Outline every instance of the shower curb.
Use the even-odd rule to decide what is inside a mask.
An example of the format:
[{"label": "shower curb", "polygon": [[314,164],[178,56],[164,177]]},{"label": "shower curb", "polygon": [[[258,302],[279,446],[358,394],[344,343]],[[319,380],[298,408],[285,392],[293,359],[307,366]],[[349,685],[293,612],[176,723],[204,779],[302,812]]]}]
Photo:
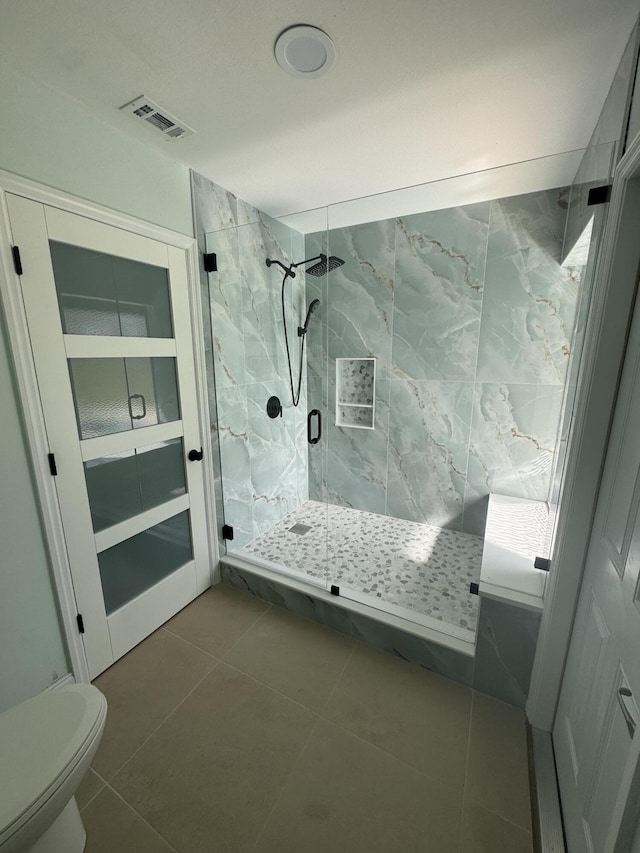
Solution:
[{"label": "shower curb", "polygon": [[371,608],[343,597],[338,597],[296,579],[280,576],[265,568],[259,567],[239,558],[227,556],[220,563],[222,583],[249,593],[256,597],[333,629],[469,687],[473,686],[475,659],[475,645],[449,637],[450,645],[435,642],[432,636],[436,632],[408,622],[406,627],[400,624],[405,621],[395,617],[385,616]]}]

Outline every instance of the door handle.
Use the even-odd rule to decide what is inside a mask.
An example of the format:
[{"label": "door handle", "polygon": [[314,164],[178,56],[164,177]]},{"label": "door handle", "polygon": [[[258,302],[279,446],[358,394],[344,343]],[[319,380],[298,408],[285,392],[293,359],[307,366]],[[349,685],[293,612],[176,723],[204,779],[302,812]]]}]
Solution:
[{"label": "door handle", "polygon": [[[143,419],[146,415],[146,402],[144,396],[140,394],[134,394],[129,396],[128,400],[128,404],[129,412],[131,419]],[[139,399],[142,403],[142,414],[136,415],[133,414],[132,405],[132,400]]]},{"label": "door handle", "polygon": [[625,703],[625,698],[632,697],[632,692],[629,688],[621,687],[618,691],[617,696],[630,737],[633,739],[636,727],[636,723],[634,720]]},{"label": "door handle", "polygon": [[[309,412],[307,420],[307,433],[308,443],[314,445],[320,441],[321,435],[321,411],[314,409]],[[317,434],[312,437],[312,418],[317,417]]]},{"label": "door handle", "polygon": [[189,461],[201,461],[203,458],[203,448],[201,447],[199,451],[197,449],[193,449],[188,452],[188,457]]}]

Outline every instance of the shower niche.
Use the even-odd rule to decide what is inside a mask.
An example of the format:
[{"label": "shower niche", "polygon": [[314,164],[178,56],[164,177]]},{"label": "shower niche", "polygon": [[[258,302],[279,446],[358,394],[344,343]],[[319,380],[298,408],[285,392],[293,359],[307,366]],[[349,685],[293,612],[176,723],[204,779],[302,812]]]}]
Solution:
[{"label": "shower niche", "polygon": [[336,358],[336,426],[363,429],[374,429],[376,358]]}]

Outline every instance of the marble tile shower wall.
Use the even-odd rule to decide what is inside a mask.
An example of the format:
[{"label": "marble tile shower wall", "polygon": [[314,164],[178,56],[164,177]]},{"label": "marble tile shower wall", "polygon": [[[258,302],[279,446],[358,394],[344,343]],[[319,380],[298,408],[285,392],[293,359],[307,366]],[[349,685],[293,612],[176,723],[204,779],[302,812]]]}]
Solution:
[{"label": "marble tile shower wall", "polygon": [[[314,254],[328,238],[327,251],[344,259],[346,264],[323,278],[307,296],[322,299],[322,324],[311,330],[308,369],[310,407],[327,407],[323,459],[317,450],[309,454],[310,498],[483,535],[488,494],[492,491],[532,499],[547,499],[579,288],[579,276],[560,266],[569,190],[560,189],[360,225],[307,237],[307,254]],[[335,426],[335,359],[342,357],[377,358],[375,430],[368,431]],[[323,338],[329,365],[321,360]]]},{"label": "marble tile shower wall", "polygon": [[[308,498],[306,423],[306,391],[304,386],[298,409],[293,407],[288,380],[288,369],[283,345],[280,296],[281,280],[277,267],[267,268],[264,261],[268,256],[286,262],[303,258],[305,237],[249,205],[195,172],[192,180],[196,229],[201,250],[217,254],[218,273],[201,273],[205,306],[205,336],[214,464],[218,465],[216,489],[218,518],[234,528],[233,550],[238,550]],[[286,306],[293,356],[297,363],[298,341],[296,330],[305,309],[304,274],[286,282]],[[266,403],[270,396],[277,395],[283,404],[283,416],[271,420],[266,413]]]}]

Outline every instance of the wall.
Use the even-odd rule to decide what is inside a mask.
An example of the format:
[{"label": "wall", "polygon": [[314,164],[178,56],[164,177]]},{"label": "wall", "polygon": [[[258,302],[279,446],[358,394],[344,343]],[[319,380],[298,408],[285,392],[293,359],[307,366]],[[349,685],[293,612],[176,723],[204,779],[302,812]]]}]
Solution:
[{"label": "wall", "polygon": [[[92,117],[84,107],[25,77],[3,70],[3,84],[0,88],[0,113],[3,117],[0,168],[183,233],[192,233],[190,189],[187,169]],[[0,711],[36,693],[69,671],[55,601],[33,483],[30,476],[16,393],[11,383],[5,331],[0,322],[0,392],[3,438],[0,484],[0,552],[3,558],[0,585]]]},{"label": "wall", "polygon": [[[296,231],[267,216],[201,176],[193,174],[193,189],[197,237],[204,251],[217,252],[217,273],[200,273],[210,325],[206,342],[214,458],[218,449],[220,469],[216,473],[219,508],[223,495],[224,511],[218,518],[234,528],[234,538],[227,548],[236,551],[300,504],[308,495],[306,440],[306,382],[297,409],[292,404],[281,319],[281,270],[275,266],[267,269],[265,261],[268,256],[286,263],[303,259],[304,238]],[[297,328],[306,310],[304,272],[286,282],[285,297],[294,382],[299,369]],[[266,402],[273,394],[281,398],[284,416],[270,420],[266,413]]]},{"label": "wall", "polygon": [[[328,404],[325,456],[310,454],[310,497],[340,504],[482,535],[489,491],[546,501],[549,492],[555,443],[578,292],[578,278],[559,267],[569,197],[566,189],[560,189],[328,231],[328,251],[346,260],[317,287],[323,306],[323,328],[312,330],[309,371],[310,407]],[[376,422],[374,431],[335,427],[335,361],[336,357],[377,357]],[[323,334],[329,358],[327,388],[323,388],[322,346],[317,336]],[[325,236],[313,235],[307,239],[307,254],[313,254]],[[308,280],[307,298],[316,296]]]},{"label": "wall", "polygon": [[84,106],[21,75],[3,69],[0,91],[0,114],[3,118],[0,168],[190,236],[193,232],[188,168],[169,159],[170,148],[165,157],[154,147],[145,145],[92,116]]},{"label": "wall", "polygon": [[[550,556],[555,569],[550,573],[545,592],[545,603],[534,664],[527,713],[532,725],[544,731],[551,731],[556,709],[582,576],[595,504],[600,467],[605,449],[612,392],[625,334],[626,312],[619,307],[625,303],[625,295],[613,286],[619,323],[606,312],[608,298],[601,288],[606,284],[601,273],[594,286],[594,307],[586,323],[586,333],[598,338],[603,329],[610,329],[601,342],[606,358],[596,358],[593,348],[577,376],[577,405],[573,421],[565,427],[567,445],[565,483],[559,477],[553,498],[559,502],[553,548]],[[625,126],[636,72],[640,28],[636,22],[578,172],[579,180],[607,182],[623,151]],[[583,192],[573,213],[573,233],[579,233],[587,207]]]},{"label": "wall", "polygon": [[48,560],[40,527],[40,519],[30,472],[30,466],[18,412],[17,399],[12,377],[9,357],[4,342],[0,339],[0,399],[2,403],[2,452],[0,456],[0,537],[2,560],[0,588],[0,712],[33,695],[69,671],[50,581]]}]

